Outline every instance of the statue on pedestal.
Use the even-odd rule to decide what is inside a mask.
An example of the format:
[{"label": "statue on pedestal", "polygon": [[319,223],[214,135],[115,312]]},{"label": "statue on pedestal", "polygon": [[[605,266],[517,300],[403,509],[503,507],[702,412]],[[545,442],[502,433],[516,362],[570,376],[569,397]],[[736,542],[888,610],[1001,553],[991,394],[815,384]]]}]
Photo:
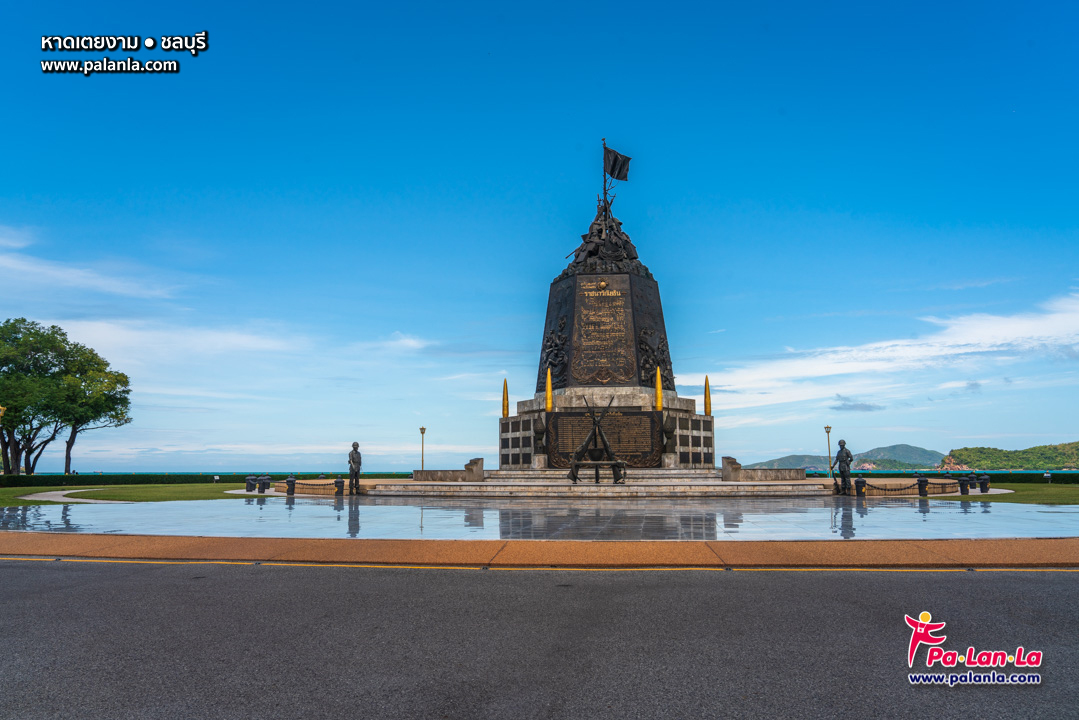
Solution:
[{"label": "statue on pedestal", "polygon": [[360,495],[359,482],[359,476],[361,471],[362,461],[362,456],[358,449],[359,445],[357,441],[352,444],[352,451],[348,454],[349,477],[349,495]]},{"label": "statue on pedestal", "polygon": [[832,467],[837,467],[842,481],[842,488],[840,494],[849,495],[851,488],[851,464],[854,460],[853,455],[846,447],[846,440],[839,440],[839,449]]}]

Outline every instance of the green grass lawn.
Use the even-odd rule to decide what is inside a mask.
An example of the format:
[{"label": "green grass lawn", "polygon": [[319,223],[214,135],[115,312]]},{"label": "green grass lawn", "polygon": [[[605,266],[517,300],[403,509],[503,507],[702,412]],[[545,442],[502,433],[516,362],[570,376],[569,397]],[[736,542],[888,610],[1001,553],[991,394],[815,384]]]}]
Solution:
[{"label": "green grass lawn", "polygon": [[18,498],[40,492],[59,491],[86,488],[101,488],[88,492],[78,493],[77,496],[103,500],[150,501],[223,499],[239,498],[244,496],[224,494],[226,490],[240,489],[244,488],[244,483],[194,483],[190,484],[154,484],[103,486],[87,485],[43,486],[11,488],[0,488],[0,506],[18,506],[25,505],[58,504],[46,501],[24,500]]},{"label": "green grass lawn", "polygon": [[1074,504],[1079,505],[1079,484],[1035,483],[993,483],[991,487],[1011,490],[1015,493],[1001,494],[990,494],[984,495],[972,489],[969,498],[958,495],[938,498],[951,500],[972,499],[983,501],[1041,504]]},{"label": "green grass lawn", "polygon": [[[77,495],[92,499],[133,501],[137,502],[183,500],[236,499],[250,495],[225,494],[225,491],[244,488],[244,483],[194,483],[190,484],[151,484],[110,486]],[[993,487],[1014,490],[1012,494],[984,495],[974,490],[967,499],[984,501],[1041,504],[1079,504],[1079,484],[1007,483],[995,483]],[[21,496],[42,492],[95,487],[94,485],[69,485],[65,486],[43,486],[12,488],[0,488],[0,506],[55,504],[42,501],[19,500]],[[959,500],[963,496],[950,496],[942,499]]]},{"label": "green grass lawn", "polygon": [[245,488],[245,483],[225,483],[162,484],[118,485],[78,494],[78,495],[90,499],[132,501],[136,502],[190,500],[235,499],[244,496],[232,494],[225,494],[225,491]]},{"label": "green grass lawn", "polygon": [[[0,506],[16,506],[50,504],[57,504],[44,501],[38,501],[18,500],[20,496],[41,492],[57,491],[61,490],[76,489],[81,486],[69,485],[71,486],[41,486],[9,488],[0,488]],[[81,487],[95,487],[91,485]]]}]

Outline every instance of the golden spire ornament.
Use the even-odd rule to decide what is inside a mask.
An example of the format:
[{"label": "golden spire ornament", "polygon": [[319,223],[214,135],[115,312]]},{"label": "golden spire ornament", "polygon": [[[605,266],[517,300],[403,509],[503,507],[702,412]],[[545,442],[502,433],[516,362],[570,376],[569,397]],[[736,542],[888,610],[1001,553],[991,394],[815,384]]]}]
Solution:
[{"label": "golden spire ornament", "polygon": [[711,400],[709,380],[708,376],[706,374],[704,388],[704,414],[710,417],[712,413],[711,408]]},{"label": "golden spire ornament", "polygon": [[655,380],[655,411],[663,411],[663,394],[662,381],[660,369],[657,365]]},{"label": "golden spire ornament", "polygon": [[508,380],[504,379],[502,399],[502,417],[506,419],[509,415]]},{"label": "golden spire ornament", "polygon": [[549,368],[548,366],[546,375],[545,396],[545,411],[549,413],[553,411],[553,396],[551,374],[550,366]]}]

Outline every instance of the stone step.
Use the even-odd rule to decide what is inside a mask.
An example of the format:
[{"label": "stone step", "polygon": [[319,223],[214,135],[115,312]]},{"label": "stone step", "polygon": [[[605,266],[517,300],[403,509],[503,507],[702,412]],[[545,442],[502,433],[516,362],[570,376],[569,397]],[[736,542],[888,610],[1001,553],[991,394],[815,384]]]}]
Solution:
[{"label": "stone step", "polygon": [[[721,471],[709,469],[638,469],[630,468],[626,473],[627,481],[702,480],[720,481],[722,477]],[[568,470],[564,469],[547,470],[501,470],[485,473],[485,478],[488,482],[509,481],[550,482],[567,479]],[[594,477],[594,469],[582,468],[579,472],[579,478]],[[600,479],[611,480],[613,475],[610,469],[600,469]]]},{"label": "stone step", "polygon": [[805,483],[725,483],[684,481],[666,482],[644,482],[622,485],[586,483],[572,484],[567,481],[557,483],[523,482],[446,483],[381,483],[366,493],[373,496],[473,497],[558,498],[577,498],[610,499],[751,497],[832,496],[831,484],[813,482]]}]

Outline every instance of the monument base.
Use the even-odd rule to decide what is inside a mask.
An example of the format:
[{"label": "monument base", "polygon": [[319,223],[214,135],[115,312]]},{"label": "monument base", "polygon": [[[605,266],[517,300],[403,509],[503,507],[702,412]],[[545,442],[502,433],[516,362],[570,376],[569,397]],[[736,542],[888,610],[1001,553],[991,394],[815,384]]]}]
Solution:
[{"label": "monument base", "polygon": [[726,483],[719,481],[644,481],[615,485],[608,481],[600,484],[584,481],[576,485],[564,480],[556,482],[495,481],[489,478],[486,483],[381,483],[366,494],[373,496],[412,496],[454,498],[548,498],[647,499],[742,497],[771,497],[832,496],[831,482],[773,483]]},{"label": "monument base", "polygon": [[565,388],[554,392],[552,411],[546,412],[544,393],[517,403],[517,415],[499,419],[499,470],[538,470],[544,468],[569,469],[574,453],[588,435],[592,427],[590,411],[605,415],[601,425],[616,458],[627,462],[631,477],[639,469],[694,470],[715,469],[714,422],[712,416],[696,414],[695,400],[678,397],[676,391],[663,391],[663,410],[656,411],[654,390],[640,387]]}]

